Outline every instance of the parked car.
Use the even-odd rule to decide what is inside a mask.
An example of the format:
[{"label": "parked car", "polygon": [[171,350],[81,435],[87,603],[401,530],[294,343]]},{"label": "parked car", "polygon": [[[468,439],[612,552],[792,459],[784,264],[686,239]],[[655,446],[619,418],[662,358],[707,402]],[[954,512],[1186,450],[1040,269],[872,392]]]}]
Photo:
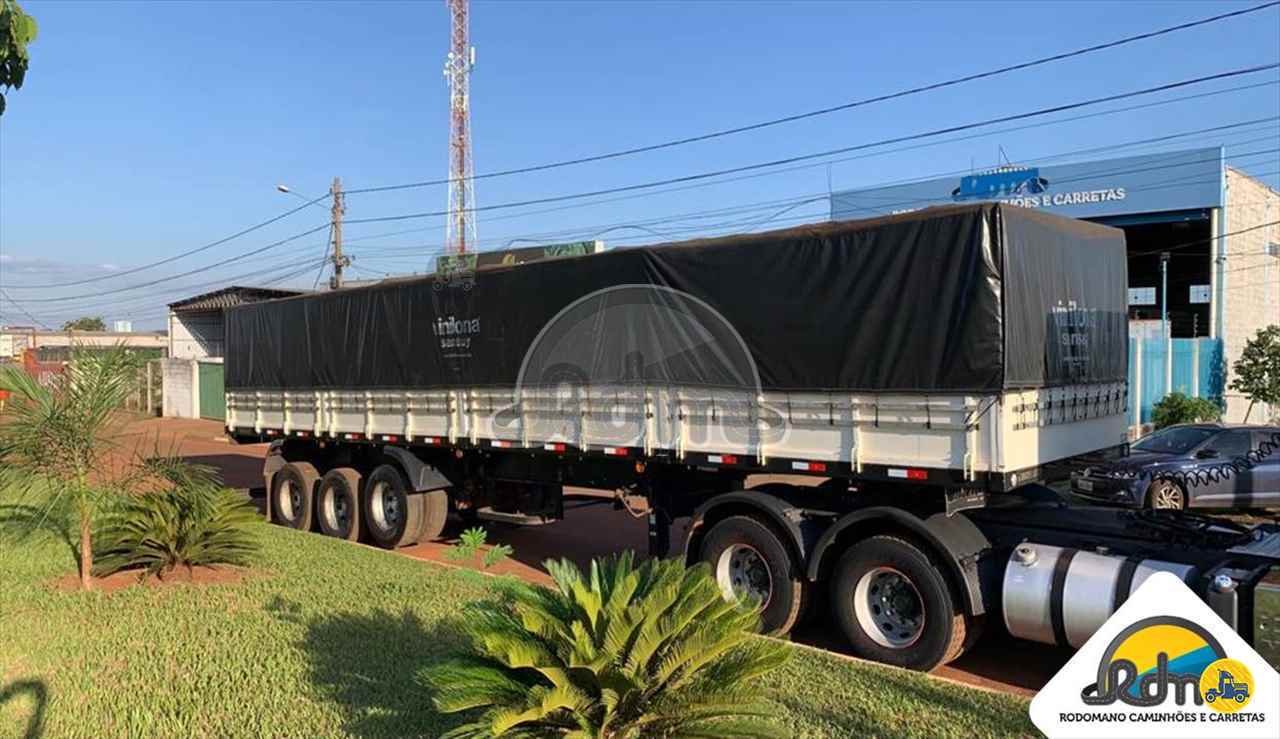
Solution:
[{"label": "parked car", "polygon": [[1280,427],[1231,425],[1207,423],[1173,426],[1157,431],[1132,444],[1128,455],[1105,464],[1091,466],[1071,476],[1072,494],[1090,501],[1114,505],[1163,509],[1204,508],[1247,508],[1280,506]]}]

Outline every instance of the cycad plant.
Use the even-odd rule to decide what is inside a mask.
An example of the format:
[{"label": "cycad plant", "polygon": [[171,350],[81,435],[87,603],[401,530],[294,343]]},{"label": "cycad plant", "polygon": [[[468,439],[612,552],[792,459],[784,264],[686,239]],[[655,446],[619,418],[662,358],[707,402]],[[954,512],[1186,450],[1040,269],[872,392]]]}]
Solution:
[{"label": "cycad plant", "polygon": [[630,552],[592,564],[588,577],[568,560],[546,562],[555,589],[513,584],[501,602],[470,605],[461,625],[469,637],[473,654],[429,668],[423,676],[434,692],[434,705],[443,712],[476,711],[475,719],[450,732],[447,737],[573,737],[611,739],[650,737],[754,737],[779,735],[753,690],[753,679],[785,662],[788,645],[755,636],[759,620],[753,607],[725,601],[704,565],[689,570],[674,560],[648,560],[636,567]]},{"label": "cycad plant", "polygon": [[94,573],[100,576],[126,569],[138,568],[140,577],[152,575],[162,576],[175,568],[222,564],[249,565],[259,548],[251,527],[260,519],[255,509],[243,495],[221,486],[212,468],[185,463],[175,456],[157,456],[140,461],[139,471],[159,484],[159,489],[121,495],[102,518],[101,526],[96,533],[100,554]]},{"label": "cycad plant", "polygon": [[109,455],[114,445],[112,440],[122,421],[118,411],[136,386],[140,359],[126,348],[121,346],[100,350],[77,349],[63,371],[46,377],[43,384],[16,365],[0,365],[0,389],[11,393],[0,428],[0,467],[5,467],[7,484],[36,489],[51,489],[50,509],[71,501],[79,521],[79,572],[82,589],[90,589],[93,564],[92,529],[93,519],[102,491],[111,487]]}]

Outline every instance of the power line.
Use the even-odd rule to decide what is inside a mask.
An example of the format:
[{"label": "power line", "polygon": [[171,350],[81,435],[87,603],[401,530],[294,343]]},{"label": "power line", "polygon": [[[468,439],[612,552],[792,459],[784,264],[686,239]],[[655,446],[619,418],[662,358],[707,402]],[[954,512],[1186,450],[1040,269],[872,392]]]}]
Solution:
[{"label": "power line", "polygon": [[[758,173],[716,182],[704,183],[565,206],[494,217],[490,221],[524,218],[535,215],[615,202],[636,198],[681,191],[765,176],[771,176],[785,172],[807,169],[850,160],[893,153],[922,146],[918,145],[898,149],[788,168],[771,172]],[[1107,146],[1061,152],[1057,154],[1033,157],[1024,161],[1039,162],[1108,149],[1120,149],[1233,128],[1247,127],[1280,120],[1280,115],[1200,129],[1163,136],[1136,140]],[[1003,129],[974,136],[958,137],[940,142],[930,142],[923,146],[931,146],[1018,130],[1029,127],[1037,127],[1122,112],[1138,108],[1144,108],[1261,86],[1273,86],[1278,82],[1267,82],[1160,101],[1053,121]],[[360,243],[387,237],[436,230],[437,226],[427,226],[379,233],[347,241],[347,243]],[[914,182],[969,172],[969,167],[961,170],[956,170],[869,185],[868,187],[877,187]],[[1234,145],[1241,145],[1275,138],[1269,136],[1261,139],[1252,139]],[[561,230],[549,234],[574,233],[587,229]],[[384,247],[365,245],[361,251]],[[790,202],[786,200],[767,201],[768,204]],[[428,247],[434,244],[420,244],[410,248]],[[494,239],[491,243],[499,243],[503,239]]]},{"label": "power line", "polygon": [[270,225],[298,212],[309,206],[329,197],[327,193],[326,195],[307,202],[293,209],[225,237],[188,251],[151,263],[101,276],[68,282],[37,285],[22,285],[20,289],[48,289],[82,285],[132,274],[176,261],[183,258],[205,251]]},{"label": "power line", "polygon": [[330,227],[329,222],[314,228],[277,241],[260,248],[199,268],[155,280],[151,282],[123,287],[88,295],[65,296],[49,298],[27,298],[27,302],[47,303],[68,301],[113,294],[148,287],[166,282],[175,279],[207,271],[272,249]]},{"label": "power line", "polygon": [[2,289],[0,289],[0,296],[4,297],[7,301],[15,307],[31,321],[48,330],[52,330],[49,325],[40,320],[33,315],[22,305],[16,301]]},{"label": "power line", "polygon": [[[660,186],[694,181],[731,174],[774,167],[817,158],[891,144],[933,137],[999,123],[1026,119],[1122,99],[1136,97],[1221,79],[1225,79],[1280,68],[1280,64],[1273,63],[1243,68],[1121,93],[958,125],[856,145],[730,168],[605,189],[489,205],[472,208],[473,212],[488,211],[551,203],[651,188]],[[447,215],[450,211],[433,211],[428,212],[348,220],[348,224],[396,221]]]},{"label": "power line", "polygon": [[[1105,50],[1257,12],[1280,5],[1280,1],[1267,3],[1078,49],[990,70],[807,112],[673,140],[596,155],[476,175],[470,179],[484,179],[530,173],[645,153],[756,130],[928,92]],[[350,190],[347,194],[379,192],[453,183],[453,177],[444,179]]]}]

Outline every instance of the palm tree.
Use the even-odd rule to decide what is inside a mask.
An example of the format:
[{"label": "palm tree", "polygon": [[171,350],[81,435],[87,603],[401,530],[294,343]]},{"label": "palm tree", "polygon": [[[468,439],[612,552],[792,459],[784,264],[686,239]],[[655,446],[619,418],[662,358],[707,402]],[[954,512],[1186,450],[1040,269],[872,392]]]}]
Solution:
[{"label": "palm tree", "polygon": [[481,709],[474,720],[451,731],[446,737],[593,737],[601,739],[652,737],[774,737],[780,732],[762,719],[769,713],[751,690],[754,678],[784,663],[790,653],[788,645],[755,636],[759,624],[756,609],[724,600],[704,564],[689,570],[677,561],[649,560],[636,567],[629,553],[592,563],[588,578],[569,560],[545,563],[556,585],[555,589],[513,584],[502,601],[470,605],[461,626],[470,639],[472,653],[425,670],[424,679],[434,691],[434,705],[444,713]]},{"label": "palm tree", "polygon": [[13,365],[0,366],[0,388],[11,393],[5,418],[0,424],[0,459],[13,473],[7,483],[34,489],[44,486],[53,488],[50,508],[68,498],[73,502],[79,521],[79,572],[82,589],[91,590],[93,517],[103,485],[108,453],[113,446],[112,438],[122,421],[117,412],[137,384],[139,360],[122,345],[93,352],[78,348],[66,368],[43,385],[21,368]]}]

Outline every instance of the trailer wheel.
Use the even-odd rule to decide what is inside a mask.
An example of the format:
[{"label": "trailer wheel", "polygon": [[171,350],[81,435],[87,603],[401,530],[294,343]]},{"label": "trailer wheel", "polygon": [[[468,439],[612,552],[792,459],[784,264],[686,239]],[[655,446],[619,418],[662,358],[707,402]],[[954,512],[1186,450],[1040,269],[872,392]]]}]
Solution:
[{"label": "trailer wheel", "polygon": [[278,471],[272,479],[271,506],[277,523],[291,528],[306,531],[311,529],[313,521],[313,497],[320,477],[314,466],[307,462],[290,462]]},{"label": "trailer wheel", "polygon": [[956,659],[970,642],[970,623],[938,565],[916,544],[895,536],[881,535],[869,538],[850,547],[838,561],[831,583],[831,598],[834,615],[858,656],[910,669],[926,671]]},{"label": "trailer wheel", "polygon": [[712,573],[726,598],[752,597],[761,603],[761,630],[767,633],[788,633],[802,615],[807,599],[807,584],[800,575],[793,557],[783,542],[771,528],[757,519],[746,516],[731,516],[714,525],[704,538],[700,559],[711,567]]},{"label": "trailer wheel", "polygon": [[361,531],[361,515],[360,494],[361,476],[356,470],[348,467],[331,469],[321,478],[316,497],[315,509],[317,521],[321,532],[326,535],[350,541],[358,541]]},{"label": "trailer wheel", "polygon": [[423,501],[421,496],[411,493],[409,480],[396,465],[384,464],[375,468],[369,475],[366,481],[363,499],[363,516],[371,540],[380,547],[393,548],[409,545],[418,541],[422,527]]}]

